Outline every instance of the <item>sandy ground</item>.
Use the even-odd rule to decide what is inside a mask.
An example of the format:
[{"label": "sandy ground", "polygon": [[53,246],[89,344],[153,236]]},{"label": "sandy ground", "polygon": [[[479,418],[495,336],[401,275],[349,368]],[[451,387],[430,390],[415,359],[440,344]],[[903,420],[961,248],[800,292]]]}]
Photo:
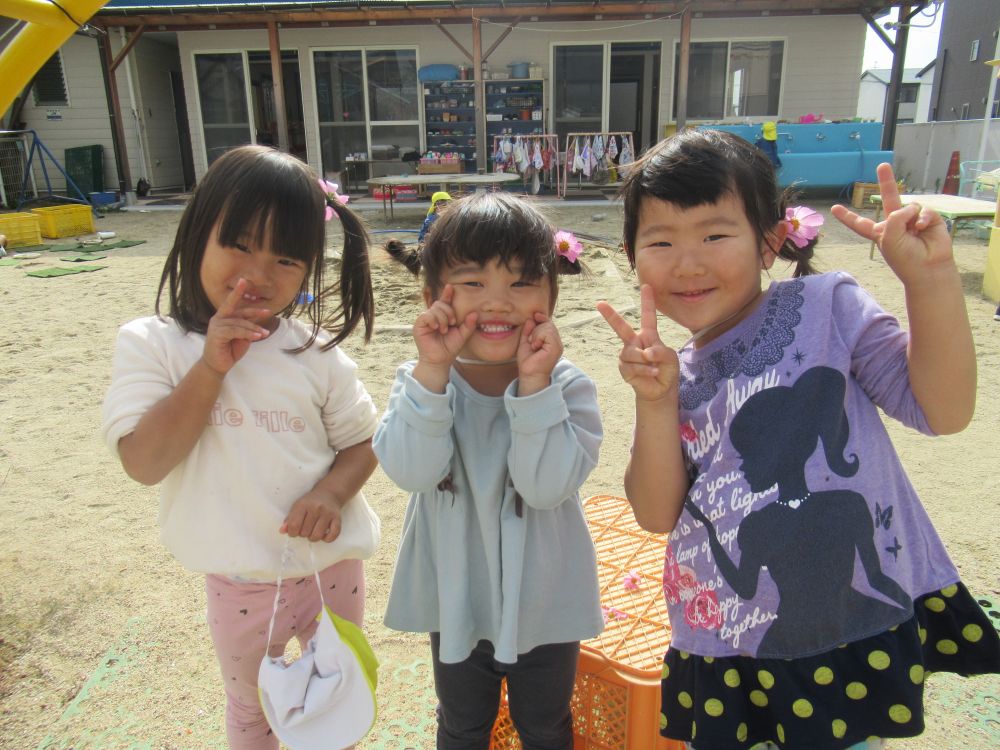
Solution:
[{"label": "sandy ground", "polygon": [[[130,210],[101,219],[97,228],[147,242],[131,249],[110,250],[100,272],[45,279],[26,277],[25,269],[65,264],[48,254],[21,267],[0,267],[0,296],[4,309],[0,331],[0,412],[3,426],[0,451],[0,747],[20,750],[36,748],[223,748],[222,692],[204,621],[202,579],[177,565],[159,544],[155,524],[157,490],[131,482],[98,438],[101,402],[108,383],[117,326],[151,311],[163,260],[180,212]],[[993,322],[993,305],[979,296],[987,244],[963,229],[956,248],[980,359],[979,407],[973,425],[959,435],[931,440],[891,424],[898,451],[965,580],[972,591],[1000,603],[997,531],[1000,526],[1000,480],[997,475],[1000,415],[1000,323]],[[594,207],[564,202],[545,206],[555,225],[610,240],[588,244],[585,257],[594,275],[564,282],[557,311],[568,356],[590,374],[598,385],[606,434],[599,465],[583,488],[583,495],[619,493],[630,440],[633,397],[617,374],[618,341],[593,310],[598,298],[626,307],[638,299],[633,277],[614,248],[621,231],[617,205]],[[365,492],[383,520],[383,543],[368,565],[368,635],[380,659],[379,720],[362,748],[433,748],[433,697],[428,671],[426,637],[392,633],[381,624],[406,498],[377,470]],[[892,743],[897,748],[994,748],[1000,745],[1000,679],[964,680],[941,675],[930,680],[927,696],[928,731],[920,738]],[[360,363],[362,379],[382,409],[397,364],[413,355],[408,329],[419,305],[418,289],[405,271],[376,253],[374,276],[378,299],[378,332],[369,347],[352,340],[345,349]],[[822,269],[846,268],[892,312],[903,315],[901,286],[881,259],[868,260],[868,245],[829,221],[817,258]],[[390,227],[417,229],[425,207],[399,207]],[[661,320],[666,343],[678,345],[687,334]],[[387,227],[380,210],[363,210],[373,230]]]}]

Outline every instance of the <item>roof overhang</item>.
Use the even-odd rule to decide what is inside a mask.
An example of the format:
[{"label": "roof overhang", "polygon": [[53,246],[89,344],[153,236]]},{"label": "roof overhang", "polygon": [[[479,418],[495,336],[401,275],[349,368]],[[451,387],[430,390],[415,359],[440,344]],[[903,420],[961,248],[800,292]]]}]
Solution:
[{"label": "roof overhang", "polygon": [[[270,0],[266,2],[248,2],[244,0],[214,0],[209,3],[197,3],[180,0],[111,0],[93,20],[99,26],[145,27],[149,31],[167,31],[228,28],[261,28],[276,21],[283,29],[297,27],[469,23],[474,19],[495,21],[544,22],[677,18],[687,9],[693,18],[729,18],[838,15],[881,16],[892,7],[907,3],[900,0],[667,0],[656,2],[637,0],[599,0],[588,2],[577,0],[378,0],[327,0],[320,2],[297,0]],[[911,0],[910,6],[921,6],[930,0]]]}]

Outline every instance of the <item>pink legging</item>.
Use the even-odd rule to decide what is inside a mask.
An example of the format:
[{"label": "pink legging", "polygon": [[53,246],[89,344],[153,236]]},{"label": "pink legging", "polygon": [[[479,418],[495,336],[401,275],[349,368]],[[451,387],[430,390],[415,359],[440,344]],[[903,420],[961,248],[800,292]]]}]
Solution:
[{"label": "pink legging", "polygon": [[[273,610],[276,584],[272,583],[240,583],[221,576],[206,575],[207,617],[227,695],[226,718],[227,736],[231,750],[278,750],[279,743],[266,721],[260,705],[257,684],[259,667],[264,656],[268,627]],[[314,575],[284,579],[269,653],[273,657],[281,656],[292,637],[297,637],[304,648],[314,633],[321,604]],[[364,590],[363,562],[359,560],[345,560],[319,572],[324,599],[333,612],[361,626],[363,618]]]}]

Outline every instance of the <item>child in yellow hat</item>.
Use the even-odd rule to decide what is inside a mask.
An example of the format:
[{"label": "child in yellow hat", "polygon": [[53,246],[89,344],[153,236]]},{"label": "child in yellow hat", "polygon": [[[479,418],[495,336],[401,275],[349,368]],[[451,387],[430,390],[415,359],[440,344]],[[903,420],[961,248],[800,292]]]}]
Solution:
[{"label": "child in yellow hat", "polygon": [[434,192],[431,199],[431,204],[418,236],[418,243],[422,244],[428,231],[433,223],[436,219],[441,209],[448,205],[452,198],[448,192],[442,191]]}]

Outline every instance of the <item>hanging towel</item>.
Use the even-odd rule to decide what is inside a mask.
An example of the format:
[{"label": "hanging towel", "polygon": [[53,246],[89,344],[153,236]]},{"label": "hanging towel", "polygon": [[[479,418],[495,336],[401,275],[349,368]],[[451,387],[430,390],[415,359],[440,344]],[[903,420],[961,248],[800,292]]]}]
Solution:
[{"label": "hanging towel", "polygon": [[605,146],[603,136],[599,134],[595,136],[593,143],[593,153],[595,160],[599,161],[603,159],[605,154]]},{"label": "hanging towel", "polygon": [[532,164],[536,170],[543,168],[543,161],[540,144],[538,140],[535,140],[533,147]]},{"label": "hanging towel", "polygon": [[582,157],[580,146],[579,139],[575,139],[574,142],[573,151],[572,172],[575,174],[584,171],[584,161]]},{"label": "hanging towel", "polygon": [[613,160],[619,153],[616,137],[614,136],[609,136],[607,148],[608,157]]},{"label": "hanging towel", "polygon": [[584,143],[583,150],[581,154],[582,168],[583,175],[588,178],[590,177],[593,165],[593,153],[590,139],[588,137]]},{"label": "hanging towel", "polygon": [[619,165],[624,166],[632,163],[634,157],[632,151],[630,138],[623,138],[621,151],[619,159]]}]

